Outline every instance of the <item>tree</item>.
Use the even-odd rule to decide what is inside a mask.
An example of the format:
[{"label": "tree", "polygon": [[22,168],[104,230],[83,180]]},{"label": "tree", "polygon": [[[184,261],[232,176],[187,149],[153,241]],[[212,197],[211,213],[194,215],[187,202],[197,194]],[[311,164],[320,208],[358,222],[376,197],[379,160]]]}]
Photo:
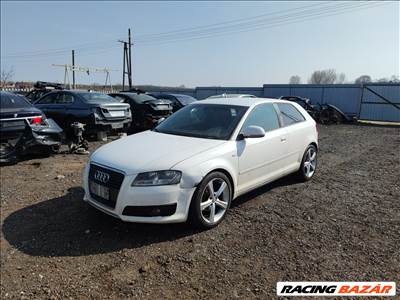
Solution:
[{"label": "tree", "polygon": [[10,82],[14,75],[14,70],[11,66],[11,68],[7,70],[3,69],[2,70],[0,74],[0,85],[1,87],[5,87],[6,86],[8,82]]},{"label": "tree", "polygon": [[399,76],[393,75],[392,75],[390,79],[390,82],[395,83],[400,83],[400,80]]},{"label": "tree", "polygon": [[394,75],[393,75],[389,78],[382,78],[375,80],[376,82],[381,83],[399,83],[400,81],[398,76]]},{"label": "tree", "polygon": [[327,69],[325,70],[318,70],[313,72],[308,82],[311,84],[331,84],[335,83],[337,79],[337,75],[335,70],[333,69]]},{"label": "tree", "polygon": [[296,75],[292,75],[294,76],[291,76],[289,80],[289,84],[299,84],[301,83],[301,79],[300,76]]},{"label": "tree", "polygon": [[344,73],[341,73],[337,76],[337,80],[336,78],[335,83],[340,84],[341,84],[345,83],[346,77]]},{"label": "tree", "polygon": [[371,77],[368,75],[362,75],[358,77],[355,81],[356,84],[360,84],[369,83],[372,81]]}]

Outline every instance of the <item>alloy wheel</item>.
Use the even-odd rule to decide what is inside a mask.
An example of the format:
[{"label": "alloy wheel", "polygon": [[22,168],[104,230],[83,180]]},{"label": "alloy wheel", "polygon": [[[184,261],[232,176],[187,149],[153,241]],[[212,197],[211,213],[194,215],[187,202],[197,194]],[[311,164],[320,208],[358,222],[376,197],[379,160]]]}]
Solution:
[{"label": "alloy wheel", "polygon": [[224,216],[229,205],[230,194],[230,190],[228,184],[221,178],[215,178],[210,180],[207,185],[204,189],[202,195],[200,204],[200,208],[201,216],[206,223],[211,224],[217,223]]},{"label": "alloy wheel", "polygon": [[316,150],[312,147],[310,147],[307,151],[306,156],[304,162],[303,169],[304,167],[304,173],[307,178],[311,178],[315,172],[317,160],[317,155]]}]

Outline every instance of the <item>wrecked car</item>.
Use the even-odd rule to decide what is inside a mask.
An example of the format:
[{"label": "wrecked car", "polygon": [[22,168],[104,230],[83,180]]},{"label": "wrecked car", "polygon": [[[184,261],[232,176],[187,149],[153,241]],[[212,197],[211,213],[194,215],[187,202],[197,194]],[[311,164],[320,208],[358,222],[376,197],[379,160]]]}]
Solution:
[{"label": "wrecked car", "polygon": [[27,93],[25,96],[29,101],[33,103],[34,102],[46,94],[52,91],[57,90],[63,90],[64,88],[62,84],[46,82],[42,81],[37,81],[34,85],[34,89]]},{"label": "wrecked car", "polygon": [[188,95],[181,94],[161,93],[147,93],[150,95],[158,99],[163,99],[168,100],[170,101],[173,108],[173,112],[175,112],[187,105],[197,101],[195,98]]},{"label": "wrecked car", "polygon": [[9,164],[16,163],[20,156],[32,152],[36,152],[49,154],[59,148],[61,144],[62,136],[63,131],[54,120],[46,118],[45,114],[41,111],[33,106],[27,99],[22,96],[2,91],[0,94],[1,103],[0,108],[0,164]]},{"label": "wrecked car", "polygon": [[132,113],[132,124],[129,132],[135,132],[150,129],[154,127],[160,120],[166,118],[172,114],[173,107],[169,100],[158,99],[154,97],[136,90],[135,92],[124,92],[114,93],[108,94],[117,100],[122,103],[127,103],[130,105]]},{"label": "wrecked car", "polygon": [[45,113],[49,117],[54,119],[64,130],[68,138],[73,134],[71,124],[77,122],[85,124],[85,135],[97,135],[98,139],[103,139],[106,133],[113,131],[125,131],[130,126],[131,120],[131,110],[128,104],[121,103],[112,97],[102,93],[81,91],[61,90],[63,91],[53,91],[47,94],[35,102],[34,105]]},{"label": "wrecked car", "polygon": [[337,107],[333,105],[329,104],[322,104],[313,105],[308,97],[307,98],[296,96],[281,96],[279,99],[295,102],[301,106],[319,123],[327,125],[332,124],[336,124],[353,121],[353,119],[348,116]]}]

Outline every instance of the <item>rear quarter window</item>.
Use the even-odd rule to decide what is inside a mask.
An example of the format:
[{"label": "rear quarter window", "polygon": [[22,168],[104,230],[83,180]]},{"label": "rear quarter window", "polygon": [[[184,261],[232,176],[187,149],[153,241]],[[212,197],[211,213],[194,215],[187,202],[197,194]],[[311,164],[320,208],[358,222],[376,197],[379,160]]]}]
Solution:
[{"label": "rear quarter window", "polygon": [[287,103],[278,103],[277,105],[279,109],[281,118],[283,123],[283,126],[287,126],[301,122],[305,121],[304,117],[294,105]]}]

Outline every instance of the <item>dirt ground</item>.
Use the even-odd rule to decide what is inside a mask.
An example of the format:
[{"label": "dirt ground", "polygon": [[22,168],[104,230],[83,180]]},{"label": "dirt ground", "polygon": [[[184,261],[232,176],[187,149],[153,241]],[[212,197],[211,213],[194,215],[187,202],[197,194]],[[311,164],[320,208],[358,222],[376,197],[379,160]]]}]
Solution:
[{"label": "dirt ground", "polygon": [[[315,177],[309,183],[299,183],[290,176],[256,190],[235,200],[225,221],[215,229],[199,232],[184,224],[166,225],[149,225],[124,223],[94,210],[82,201],[81,174],[88,157],[75,155],[61,155],[45,158],[26,160],[14,166],[1,166],[1,298],[50,299],[124,298],[167,299],[207,298],[211,299],[258,298],[266,299],[276,298],[276,281],[395,281],[400,293],[400,129],[349,125],[319,127],[320,139],[319,166]],[[92,150],[100,144],[92,143]]]}]

